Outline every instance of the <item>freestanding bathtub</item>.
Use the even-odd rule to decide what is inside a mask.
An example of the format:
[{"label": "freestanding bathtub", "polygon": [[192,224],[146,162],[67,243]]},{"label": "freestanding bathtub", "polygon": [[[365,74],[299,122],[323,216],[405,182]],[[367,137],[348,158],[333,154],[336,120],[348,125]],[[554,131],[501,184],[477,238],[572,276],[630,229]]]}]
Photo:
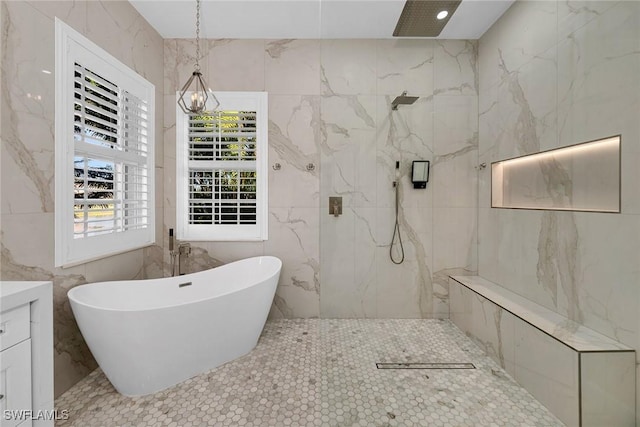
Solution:
[{"label": "freestanding bathtub", "polygon": [[103,282],[78,286],[68,292],[71,307],[83,336],[99,365],[119,393],[128,396],[141,396],[159,391],[249,353],[256,345],[267,318],[277,285],[282,264],[277,257],[263,256],[242,260],[201,272],[181,276],[148,280]]}]

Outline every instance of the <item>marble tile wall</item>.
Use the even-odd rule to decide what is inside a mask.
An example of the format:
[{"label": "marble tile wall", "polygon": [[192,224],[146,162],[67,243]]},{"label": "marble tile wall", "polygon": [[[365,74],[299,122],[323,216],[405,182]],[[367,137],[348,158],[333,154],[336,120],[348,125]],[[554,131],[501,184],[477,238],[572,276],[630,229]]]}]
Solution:
[{"label": "marble tile wall", "polygon": [[[54,50],[54,18],[58,17],[156,85],[156,110],[162,118],[163,56],[162,39],[127,1],[32,1],[4,2],[0,3],[2,60],[1,73],[1,140],[1,254],[0,275],[2,280],[50,280],[54,282],[55,396],[59,395],[94,369],[96,364],[81,336],[71,312],[66,294],[70,288],[86,282],[143,277],[144,251],[140,250],[65,269],[54,269]],[[161,120],[156,120],[157,176],[162,176],[163,152]],[[162,224],[162,206],[159,200],[158,221]]]},{"label": "marble tile wall", "polygon": [[[323,43],[321,55],[323,93],[321,111],[322,124],[321,157],[321,266],[322,276],[321,314],[328,317],[448,317],[448,274],[470,272],[476,270],[475,233],[477,138],[477,101],[476,44],[464,41],[402,40],[352,41],[335,40]],[[395,217],[393,181],[396,161],[401,161],[401,172],[399,221],[406,255],[403,265],[394,265],[388,258]],[[411,161],[420,159],[431,160],[431,175],[427,190],[414,190],[411,183]],[[391,111],[390,102],[405,90],[411,95],[420,97],[415,104]],[[339,219],[328,215],[328,196],[343,196],[344,213]]]},{"label": "marble tile wall", "polygon": [[627,1],[517,1],[479,41],[479,161],[489,164],[497,160],[618,134],[622,134],[622,213],[613,214],[490,209],[490,168],[479,173],[478,250],[478,269],[480,275],[555,311],[638,350],[640,346],[640,318],[638,314],[640,275],[640,180],[638,164],[640,160],[640,126],[638,120],[640,105],[640,3]]},{"label": "marble tile wall", "polygon": [[[254,255],[267,254],[281,257],[284,266],[271,317],[448,317],[448,274],[476,273],[476,239],[478,103],[477,47],[476,42],[417,40],[203,40],[203,71],[213,90],[267,91],[269,95],[269,164],[281,163],[281,171],[269,170],[269,240],[262,243],[222,242],[191,242],[195,250],[186,267],[195,270]],[[165,122],[164,240],[175,223],[175,93],[192,71],[195,48],[194,40],[165,39]],[[407,260],[398,267],[387,258],[394,222],[394,196],[392,184],[396,159],[402,162],[399,217]],[[410,181],[411,160],[424,159],[432,161],[430,183],[426,190],[413,190]],[[167,274],[169,261],[166,251],[147,266],[147,276]],[[421,98],[414,104],[391,111],[390,102],[403,91]],[[337,219],[329,215],[328,196],[343,197],[343,215]],[[316,169],[309,173],[306,164],[315,163]]]}]

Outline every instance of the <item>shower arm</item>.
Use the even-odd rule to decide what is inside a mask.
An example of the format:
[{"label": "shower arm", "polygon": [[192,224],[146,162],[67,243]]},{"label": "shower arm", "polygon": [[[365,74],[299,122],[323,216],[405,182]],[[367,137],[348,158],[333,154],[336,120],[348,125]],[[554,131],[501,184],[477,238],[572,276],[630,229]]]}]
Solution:
[{"label": "shower arm", "polygon": [[396,110],[398,109],[398,105],[410,105],[414,103],[420,97],[412,96],[407,96],[407,92],[406,90],[402,92],[402,94],[394,99],[391,104],[391,109],[395,111]]}]

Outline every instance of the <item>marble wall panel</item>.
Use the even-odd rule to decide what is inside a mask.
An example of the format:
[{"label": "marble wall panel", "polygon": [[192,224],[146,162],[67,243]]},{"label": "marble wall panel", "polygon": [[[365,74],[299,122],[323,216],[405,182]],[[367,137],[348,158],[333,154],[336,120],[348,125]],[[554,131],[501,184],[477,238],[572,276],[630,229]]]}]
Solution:
[{"label": "marble wall panel", "polygon": [[379,261],[378,256],[378,247],[386,240],[383,238],[389,236],[382,236],[378,227],[377,218],[379,214],[379,210],[375,208],[367,207],[365,208],[353,208],[354,220],[354,286],[360,297],[360,308],[362,315],[359,317],[372,318],[378,317],[377,306],[378,302],[376,297],[378,292],[377,267]]},{"label": "marble wall panel", "polygon": [[498,275],[502,266],[499,260],[498,253],[500,242],[500,219],[493,209],[488,207],[478,207],[478,229],[477,233],[478,243],[477,253],[478,259],[478,271],[482,273],[482,277],[487,279],[496,283],[501,283]]},{"label": "marble wall panel", "polygon": [[627,352],[602,354],[592,353],[584,353],[580,354],[581,370],[581,394],[582,402],[581,406],[583,423],[584,427],[595,427],[605,425],[634,426],[635,408],[634,402],[631,397],[635,391],[635,376],[633,370],[635,362],[633,353]]},{"label": "marble wall panel", "polygon": [[[500,80],[500,72],[499,68],[501,51],[495,47],[500,43],[500,30],[503,20],[497,20],[483,35],[478,42],[478,56],[477,60],[478,80],[478,89],[481,94],[489,88],[497,85]],[[481,107],[481,112],[485,109]]]},{"label": "marble wall panel", "polygon": [[321,43],[317,40],[270,40],[265,42],[264,51],[265,73],[265,89],[272,94],[320,95],[320,76],[321,70],[320,63]]},{"label": "marble wall panel", "polygon": [[434,40],[425,40],[395,39],[393,40],[379,40],[377,44],[377,93],[381,95],[398,96],[405,90],[409,96],[431,96],[433,92],[434,54]]},{"label": "marble wall panel", "polygon": [[539,1],[518,1],[509,8],[497,23],[499,35],[498,45],[502,59],[509,64],[512,70],[516,70],[556,44],[558,27],[557,22],[557,2]]},{"label": "marble wall panel", "polygon": [[[638,124],[636,111],[640,108],[640,84],[635,77],[640,73],[640,29],[640,5],[635,2],[622,2],[607,9],[605,13],[581,27],[565,38],[558,41],[558,108],[559,140],[579,142],[614,135],[622,134],[622,164],[623,182],[636,182],[640,177],[636,164],[640,150],[640,128]],[[634,185],[628,186],[622,185],[622,205],[624,213],[640,214],[640,189]]]},{"label": "marble wall panel", "polygon": [[354,282],[355,278],[355,271],[356,255],[354,250],[355,232],[355,214],[353,208],[344,206],[342,216],[336,218],[324,211],[320,212],[320,232],[321,288],[320,309],[322,317],[331,318],[355,318],[364,317],[365,309],[367,305],[364,301],[364,295],[368,294],[367,289],[357,289]]},{"label": "marble wall panel", "polygon": [[525,388],[565,424],[575,426],[579,425],[579,400],[578,353],[567,347],[560,344],[552,338],[536,329],[520,319],[515,320],[515,380]]},{"label": "marble wall panel", "polygon": [[477,208],[438,208],[433,209],[433,262],[433,277],[434,285],[440,286],[439,293],[446,295],[449,275],[471,275],[476,274],[478,262],[477,249],[477,219],[478,215]]},{"label": "marble wall panel", "polygon": [[206,80],[212,90],[231,91],[264,91],[266,86],[265,77],[265,61],[263,57],[264,49],[264,41],[258,40],[220,39],[207,42],[208,49],[206,53],[207,69]]},{"label": "marble wall panel", "polygon": [[283,317],[290,318],[301,318],[318,317],[320,313],[320,278],[321,271],[319,259],[319,229],[317,208],[279,208],[271,207],[269,215],[269,240],[264,243],[264,254],[279,257],[283,264],[273,309]]},{"label": "marble wall panel", "polygon": [[[461,41],[402,41],[378,40],[375,54],[372,44],[366,43],[360,51],[350,42],[323,42],[321,55],[324,81],[321,115],[323,128],[321,188],[321,200],[333,195],[342,195],[346,204],[354,207],[345,218],[321,220],[322,274],[321,316],[330,311],[332,316],[423,317],[448,317],[448,297],[447,272],[471,273],[476,270],[475,241],[475,213],[465,216],[470,228],[455,227],[453,217],[435,216],[435,191],[454,192],[464,207],[476,207],[475,179],[477,156],[477,100],[476,43]],[[389,253],[395,220],[396,190],[399,202],[398,219],[405,250],[405,262],[398,266],[390,260]],[[430,182],[426,190],[415,190],[411,183],[411,164],[412,160],[431,160],[432,166]],[[391,110],[391,101],[404,90],[420,98],[414,104],[399,106],[397,110]],[[353,285],[339,285],[327,277],[341,270],[355,277]],[[362,122],[375,131],[372,145],[362,144],[363,136],[354,132],[364,128]],[[443,97],[441,119],[445,124],[439,134],[434,118],[439,96]],[[449,167],[441,167],[441,178],[449,186],[443,190],[440,182],[435,183],[434,166],[439,161],[443,166],[449,160]],[[437,138],[442,138],[442,157],[438,158],[434,148]],[[346,104],[346,112],[355,105],[358,109],[353,120],[344,115]],[[400,161],[398,189],[392,185],[396,178],[395,162]],[[349,70],[359,69],[360,81],[354,83]],[[434,231],[438,228],[449,231],[437,240]],[[436,256],[441,267],[438,275],[433,274]],[[397,240],[392,250],[397,259],[400,255]],[[334,250],[324,249],[325,243],[345,256],[335,255]],[[377,75],[377,88],[370,80],[369,75]],[[352,65],[353,57],[362,58],[357,65]],[[375,105],[368,107],[368,100],[374,97]],[[447,104],[448,95],[458,99]],[[325,286],[336,286],[325,293]],[[471,174],[462,176],[463,169]]]},{"label": "marble wall panel", "polygon": [[377,78],[376,67],[377,57],[376,52],[378,43],[374,40],[357,40],[322,40],[321,45],[320,65],[321,75],[321,90],[323,95],[364,95],[376,93]]},{"label": "marble wall panel", "polygon": [[[377,306],[378,316],[384,318],[424,318],[447,317],[447,311],[443,306],[443,300],[448,302],[446,292],[437,293],[433,283],[432,267],[433,263],[433,209],[406,207],[400,205],[398,216],[399,232],[401,236],[404,249],[404,262],[399,265],[393,263],[390,258],[390,248],[396,216],[394,208],[378,208],[377,223],[380,239],[376,254],[378,299]],[[397,262],[401,257],[399,241],[397,235],[393,249],[394,258]]]},{"label": "marble wall panel", "polygon": [[500,124],[500,116],[498,98],[499,84],[488,86],[482,84],[482,73],[480,73],[481,79],[480,90],[478,100],[478,177],[478,206],[481,208],[487,208],[491,206],[491,162],[498,158],[497,154],[500,150],[500,146],[502,142],[507,142],[502,139],[504,133]]},{"label": "marble wall panel", "polygon": [[480,96],[479,134],[479,160],[489,165],[492,161],[618,134],[622,135],[622,214],[522,211],[490,209],[490,176],[481,173],[479,189],[479,274],[595,330],[638,349],[640,344],[640,329],[637,312],[640,297],[638,293],[640,250],[635,244],[640,228],[640,188],[636,184],[640,178],[637,164],[640,160],[640,127],[636,118],[640,100],[640,85],[636,77],[640,71],[640,5],[636,2],[579,1],[545,2],[521,1],[514,4],[479,41]]},{"label": "marble wall panel", "polygon": [[[319,139],[320,125],[320,97],[312,95],[269,95],[269,165],[281,164],[282,169],[275,171],[269,169],[269,206],[283,208],[292,206],[307,207],[318,207],[320,202],[319,186],[320,162]],[[308,170],[309,163],[314,166],[314,170]]]},{"label": "marble wall panel", "polygon": [[435,40],[434,53],[434,95],[466,95],[477,96],[478,90],[477,55],[477,44],[475,41],[463,40]]},{"label": "marble wall panel", "polygon": [[[54,94],[54,49],[52,21],[28,4],[2,3],[4,24],[2,62],[2,154],[2,214],[13,213],[53,212],[54,207],[53,170],[54,147],[53,142]],[[25,34],[27,26],[33,26],[30,34]]]},{"label": "marble wall panel", "polygon": [[[54,285],[55,396],[59,395],[94,369],[96,364],[81,336],[71,312],[66,294],[72,287],[89,281],[139,278],[143,276],[143,249],[65,269],[54,268],[53,255],[54,205],[54,106],[55,86],[54,17],[60,18],[156,85],[156,139],[157,179],[161,183],[163,103],[162,99],[163,49],[162,39],[128,2],[27,2],[20,2],[2,2],[2,106],[1,110],[2,168],[1,176],[2,188],[2,253],[0,274],[3,280],[52,280]],[[157,209],[157,221],[162,224],[162,211]],[[162,185],[156,189],[162,195]]]},{"label": "marble wall panel", "polygon": [[596,215],[585,213],[575,213],[575,222],[578,233],[579,243],[576,255],[575,274],[577,298],[572,300],[565,296],[566,311],[569,312],[568,306],[573,306],[576,316],[587,326],[621,342],[635,348],[638,329],[634,326],[637,318],[637,288],[631,284],[640,284],[640,218],[636,215]]},{"label": "marble wall panel", "polygon": [[[371,173],[375,166],[375,158],[371,153],[375,153],[376,121],[376,97],[372,96],[334,95],[336,96],[323,96],[321,100],[321,156],[321,206],[327,206],[327,196],[343,196],[343,206],[375,206],[376,196],[374,184],[376,179],[371,179]],[[361,181],[365,185],[361,187],[358,185]]]},{"label": "marble wall panel", "polygon": [[[395,163],[400,161],[400,201],[403,207],[431,207],[434,191],[433,184],[428,184],[426,189],[414,190],[411,182],[412,160],[427,160],[431,162],[431,169],[434,164],[434,146],[433,97],[421,97],[412,105],[399,106],[397,111],[391,110],[390,105],[394,97],[387,96],[383,97],[379,96],[377,102],[378,119],[376,134],[376,206],[386,208],[395,206],[395,190],[392,184],[396,179]],[[430,172],[430,180],[433,180],[433,168]]]},{"label": "marble wall panel", "polygon": [[478,109],[477,96],[437,96],[435,100],[434,123],[434,157],[432,167],[433,205],[439,207],[473,207],[477,205],[478,147]]},{"label": "marble wall panel", "polygon": [[568,0],[557,3],[557,17],[558,25],[557,36],[559,40],[567,38],[573,33],[588,23],[601,17],[607,10],[616,5],[620,1],[592,0]]}]

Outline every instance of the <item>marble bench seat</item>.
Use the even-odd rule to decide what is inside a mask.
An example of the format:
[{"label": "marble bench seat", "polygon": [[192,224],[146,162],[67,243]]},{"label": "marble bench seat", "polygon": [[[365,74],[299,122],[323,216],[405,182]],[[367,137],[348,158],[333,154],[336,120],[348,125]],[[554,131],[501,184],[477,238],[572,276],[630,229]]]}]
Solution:
[{"label": "marble bench seat", "polygon": [[588,328],[479,276],[453,276],[449,278],[450,319],[517,381],[568,426],[635,426],[635,350]]}]

